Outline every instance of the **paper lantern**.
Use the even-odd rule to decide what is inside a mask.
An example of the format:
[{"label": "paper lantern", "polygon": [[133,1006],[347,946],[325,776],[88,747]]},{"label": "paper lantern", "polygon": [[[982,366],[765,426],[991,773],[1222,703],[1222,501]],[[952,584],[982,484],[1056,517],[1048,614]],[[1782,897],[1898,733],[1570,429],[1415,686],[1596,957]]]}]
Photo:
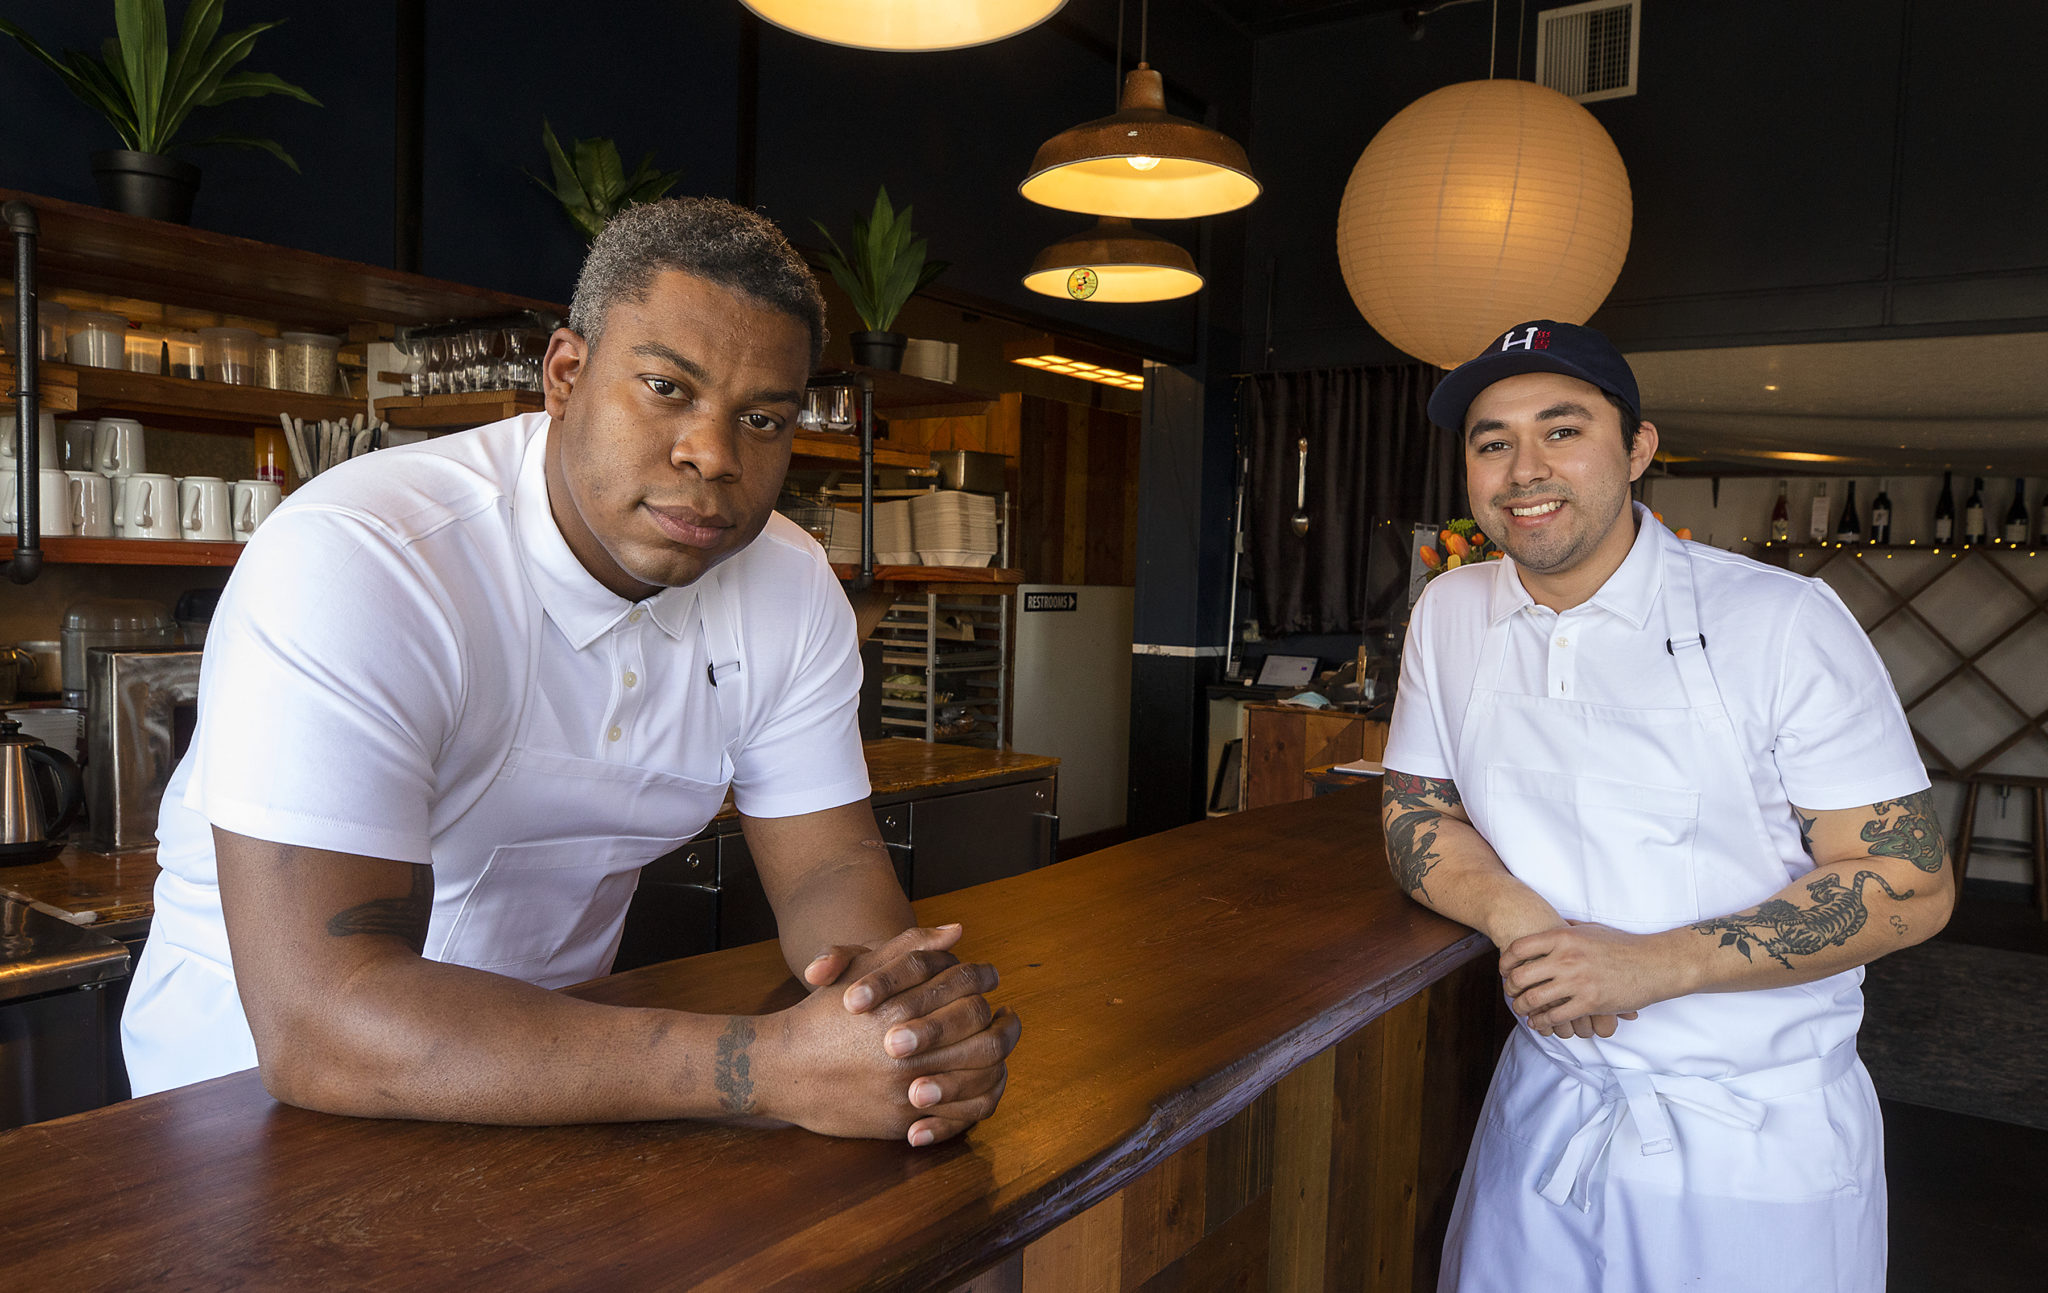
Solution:
[{"label": "paper lantern", "polygon": [[1633,218],[1627,171],[1612,141],[1593,116],[1566,96],[1526,81],[1492,80],[1452,85],[1431,93],[1397,114],[1367,145],[1347,185],[1338,218],[1338,254],[1345,282],[1366,320],[1387,340],[1413,356],[1449,368],[1477,355],[1493,337],[1519,321],[1541,317],[1582,324],[1610,292],[1626,255]]},{"label": "paper lantern", "polygon": [[828,43],[867,49],[925,52],[962,48],[1008,38],[1040,23],[1064,6],[1066,0],[742,0],[746,7],[775,26]]}]

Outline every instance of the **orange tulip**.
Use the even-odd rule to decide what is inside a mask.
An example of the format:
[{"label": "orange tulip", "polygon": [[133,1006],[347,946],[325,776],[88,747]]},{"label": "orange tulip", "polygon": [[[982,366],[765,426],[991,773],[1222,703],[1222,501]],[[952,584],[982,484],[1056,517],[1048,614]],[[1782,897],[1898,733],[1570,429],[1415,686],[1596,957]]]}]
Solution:
[{"label": "orange tulip", "polygon": [[1442,565],[1442,559],[1434,547],[1424,546],[1420,550],[1420,556],[1425,568],[1432,570],[1439,569]]},{"label": "orange tulip", "polygon": [[1693,533],[1689,527],[1682,527],[1675,532],[1675,537],[1681,540],[1689,541],[1693,539]]},{"label": "orange tulip", "polygon": [[1446,530],[1442,535],[1446,549],[1449,553],[1460,558],[1468,557],[1471,553],[1471,547],[1463,537],[1454,532]]}]

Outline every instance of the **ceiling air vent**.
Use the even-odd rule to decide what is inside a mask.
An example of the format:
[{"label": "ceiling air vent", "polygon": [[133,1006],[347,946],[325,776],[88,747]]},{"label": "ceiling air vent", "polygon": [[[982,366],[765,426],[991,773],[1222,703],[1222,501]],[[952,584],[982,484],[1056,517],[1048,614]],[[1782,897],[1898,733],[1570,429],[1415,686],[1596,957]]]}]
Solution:
[{"label": "ceiling air vent", "polygon": [[1640,0],[1591,0],[1587,3],[1571,4],[1540,13],[1536,45],[1537,82],[1581,102],[1635,95]]}]

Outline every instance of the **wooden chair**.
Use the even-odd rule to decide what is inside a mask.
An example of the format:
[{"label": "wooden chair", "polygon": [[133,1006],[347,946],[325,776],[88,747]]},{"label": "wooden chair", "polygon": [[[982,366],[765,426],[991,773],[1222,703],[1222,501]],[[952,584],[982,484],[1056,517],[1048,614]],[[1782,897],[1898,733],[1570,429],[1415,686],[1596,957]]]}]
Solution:
[{"label": "wooden chair", "polygon": [[2040,919],[2048,922],[2048,778],[2008,776],[1963,778],[1966,787],[1963,811],[1953,852],[1953,863],[1959,900],[1967,873],[1974,836],[1974,826],[1980,791],[1987,781],[2031,790],[2033,798],[2033,878],[2034,900]]}]

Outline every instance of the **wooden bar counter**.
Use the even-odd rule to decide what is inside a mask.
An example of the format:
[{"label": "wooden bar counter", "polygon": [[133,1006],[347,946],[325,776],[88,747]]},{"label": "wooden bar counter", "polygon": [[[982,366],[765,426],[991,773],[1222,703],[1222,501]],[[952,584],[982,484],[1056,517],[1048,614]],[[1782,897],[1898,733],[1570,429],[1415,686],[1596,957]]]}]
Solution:
[{"label": "wooden bar counter", "polygon": [[[924,1289],[1160,1290],[1189,1288],[1400,1289],[1427,1285],[1472,1121],[1497,1044],[1498,987],[1481,938],[1409,902],[1385,873],[1373,787],[1208,821],[918,904],[924,922],[965,921],[965,953],[994,962],[1025,1027],[998,1115],[960,1140],[930,1149],[684,1122],[531,1129],[348,1119],[279,1106],[248,1072],[0,1135],[9,1286],[25,1289],[227,1288]],[[646,968],[569,990],[605,1003],[758,1013],[789,1004],[797,992],[771,943]]]}]

